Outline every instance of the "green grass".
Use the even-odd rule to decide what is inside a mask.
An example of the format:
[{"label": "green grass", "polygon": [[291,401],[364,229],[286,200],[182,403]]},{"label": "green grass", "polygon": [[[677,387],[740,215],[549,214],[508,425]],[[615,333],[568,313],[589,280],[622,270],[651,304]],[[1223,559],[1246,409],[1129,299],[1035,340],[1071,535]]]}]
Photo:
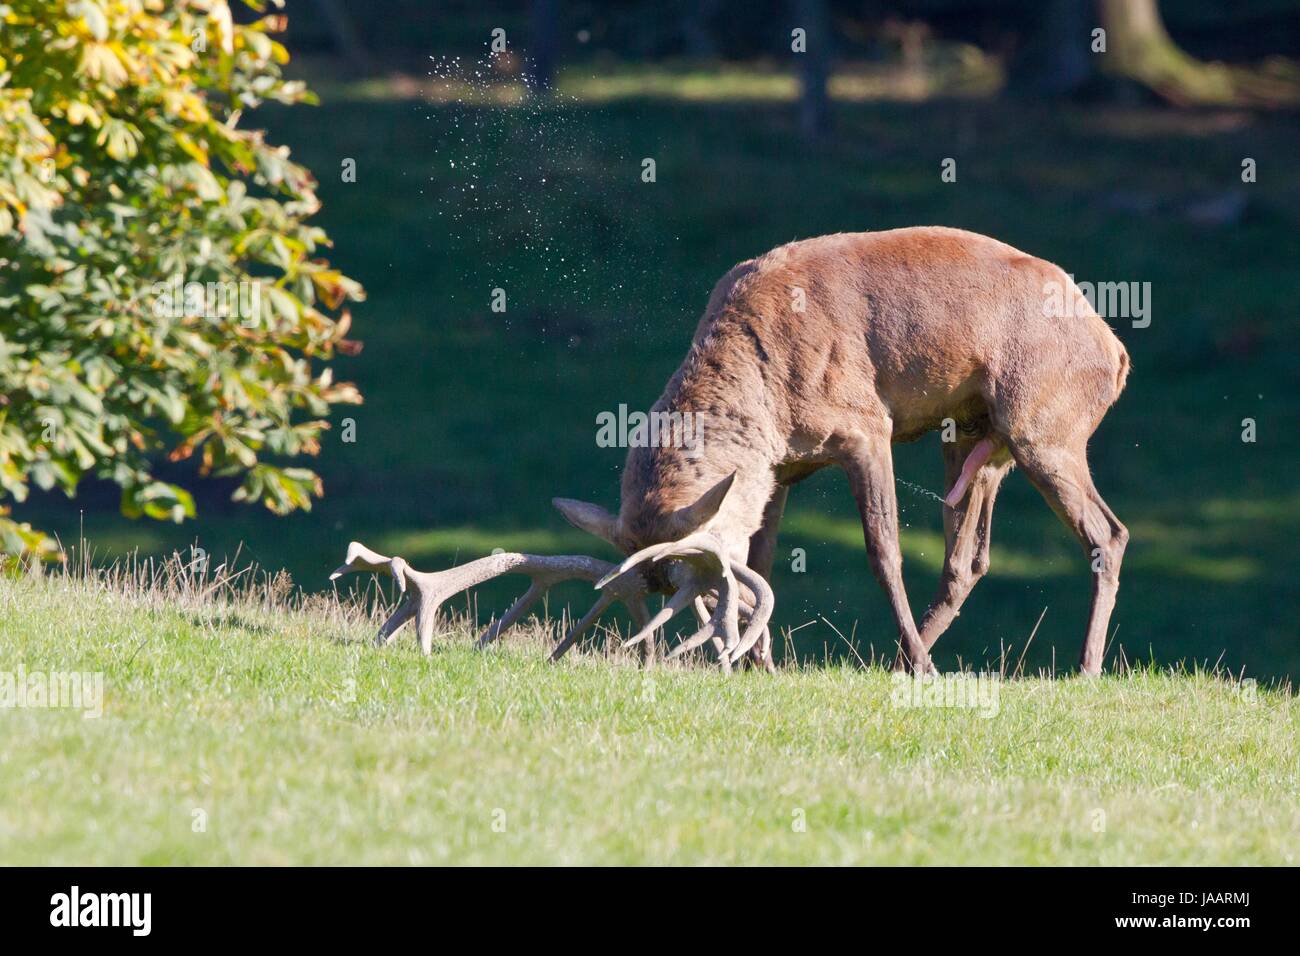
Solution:
[{"label": "green grass", "polygon": [[[547,107],[425,101],[410,82],[321,83],[320,109],[264,110],[253,118],[318,173],[332,258],[366,284],[370,299],[355,311],[353,330],[365,351],[337,362],[337,375],[359,383],[367,403],[334,416],[356,418],[356,444],[327,435],[319,462],[327,494],[312,514],[281,520],[225,502],[230,483],[201,483],[199,520],[179,527],[127,523],[115,514],[119,495],[88,483],[78,503],[47,499],[15,508],[16,515],[75,542],[82,527],[108,558],[135,547],[153,555],[196,542],[217,558],[236,551],[318,589],[353,538],[433,571],[501,548],[612,552],[569,528],[548,503],[556,494],[616,505],[623,451],[595,447],[595,415],[618,406],[649,408],[683,356],[712,284],[735,262],[799,236],[940,222],[984,232],[1060,264],[1082,280],[1152,282],[1151,327],[1116,326],[1134,361],[1129,386],[1089,448],[1098,488],[1132,531],[1117,609],[1112,656],[1222,666],[1260,678],[1300,678],[1300,591],[1293,583],[1300,510],[1294,480],[1300,373],[1295,303],[1300,300],[1300,193],[1293,186],[1300,131],[1290,118],[995,100],[920,103],[836,102],[836,133],[822,144],[802,140],[793,103],[753,95],[738,102],[693,98],[709,77],[692,71],[573,67],[560,85],[577,96]],[[1030,670],[1077,658],[1090,596],[1090,572],[1074,541],[1020,474],[1011,476],[997,502],[992,567],[935,651],[941,668],[996,661],[1004,645],[1022,647],[1044,608],[1048,609],[1027,659]],[[794,490],[775,568],[776,619],[803,658],[840,663],[887,650],[896,637],[888,605],[868,570],[856,510],[842,474],[827,471]],[[937,436],[896,449],[907,586],[916,617],[934,594],[940,559],[942,469]],[[1180,209],[1235,189],[1248,199],[1241,222],[1215,228],[1192,223]],[[500,612],[511,595],[511,584],[483,587],[479,607]],[[736,80],[766,73],[739,68],[714,78],[720,91]],[[633,97],[606,99],[601,87],[634,82]],[[357,159],[358,182],[339,182],[341,158]],[[657,158],[657,183],[640,182],[641,158]],[[1240,183],[1241,159],[1257,160],[1259,182]],[[940,181],[941,159],[958,159],[957,183]],[[506,314],[489,311],[491,289],[508,291]],[[1257,420],[1258,442],[1240,441],[1244,417]],[[792,570],[791,549],[806,551],[807,572]],[[474,56],[471,48],[427,51]]]},{"label": "green grass", "polygon": [[9,864],[802,863],[953,864],[1295,864],[1300,775],[1300,706],[1292,694],[1212,676],[1142,669],[1095,680],[1022,678],[999,684],[995,716],[960,707],[896,707],[890,673],[835,664],[726,677],[703,665],[643,670],[630,660],[592,648],[557,665],[545,664],[543,627],[535,624],[480,654],[462,626],[442,635],[431,658],[420,657],[409,636],[382,652],[369,646],[374,624],[357,608],[322,598],[285,602],[283,579],[248,589],[241,597],[204,598],[182,580],[168,587],[127,580],[91,582],[61,578],[0,582],[0,670],[102,672],[104,715],[91,720],[70,709],[0,709],[0,859]]}]

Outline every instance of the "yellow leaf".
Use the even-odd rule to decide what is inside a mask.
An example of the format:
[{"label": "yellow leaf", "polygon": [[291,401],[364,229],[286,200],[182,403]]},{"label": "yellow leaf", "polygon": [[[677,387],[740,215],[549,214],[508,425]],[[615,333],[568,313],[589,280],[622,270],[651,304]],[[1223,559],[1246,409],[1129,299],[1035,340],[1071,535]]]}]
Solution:
[{"label": "yellow leaf", "polygon": [[97,40],[102,41],[106,39],[109,31],[108,21],[104,11],[99,5],[89,0],[83,0],[70,8],[69,12],[79,16],[87,31]]},{"label": "yellow leaf", "polygon": [[99,80],[114,88],[122,87],[128,80],[128,74],[121,61],[108,44],[89,42],[84,45],[79,71],[95,80]]},{"label": "yellow leaf", "polygon": [[66,112],[68,121],[73,125],[80,125],[88,122],[93,128],[99,128],[101,124],[99,114],[88,104],[81,101],[73,101],[68,104]]},{"label": "yellow leaf", "polygon": [[110,157],[119,161],[132,158],[137,154],[138,148],[136,135],[129,125],[119,120],[113,119],[104,124],[96,141],[98,145],[105,146],[106,150]]},{"label": "yellow leaf", "polygon": [[229,7],[225,0],[219,0],[213,3],[208,16],[216,31],[221,49],[227,54],[233,54],[234,25],[232,15]]},{"label": "yellow leaf", "polygon": [[198,162],[207,167],[209,163],[208,153],[201,145],[195,142],[187,135],[179,132],[176,136],[176,140],[181,149]]}]

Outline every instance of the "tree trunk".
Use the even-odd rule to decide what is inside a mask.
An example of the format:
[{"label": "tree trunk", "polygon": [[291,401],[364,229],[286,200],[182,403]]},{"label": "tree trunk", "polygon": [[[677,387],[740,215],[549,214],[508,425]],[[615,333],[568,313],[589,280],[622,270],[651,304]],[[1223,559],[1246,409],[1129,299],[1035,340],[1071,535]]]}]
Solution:
[{"label": "tree trunk", "polygon": [[690,5],[682,21],[682,32],[687,53],[692,58],[711,59],[717,56],[717,47],[711,32],[711,22],[718,12],[722,0],[697,0],[696,4]]},{"label": "tree trunk", "polygon": [[829,131],[831,123],[829,98],[827,89],[831,56],[831,31],[823,0],[794,0],[795,26],[806,30],[806,52],[796,55],[801,59],[802,85],[800,104],[800,123],[805,136],[810,139],[820,138]]},{"label": "tree trunk", "polygon": [[1199,61],[1186,53],[1173,42],[1161,18],[1156,0],[1097,0],[1101,23],[1106,32],[1106,52],[1100,55],[1100,66],[1106,74],[1136,81],[1148,87],[1165,99],[1178,105],[1285,106],[1300,103],[1300,89],[1293,76],[1271,74]]},{"label": "tree trunk", "polygon": [[1008,84],[1013,92],[1057,96],[1074,94],[1083,88],[1094,75],[1093,58],[1089,48],[1091,28],[1096,25],[1093,0],[1049,0],[1041,7],[1041,23],[1027,42],[1024,50],[1010,66]]},{"label": "tree trunk", "polygon": [[532,0],[530,13],[531,31],[531,44],[527,74],[534,93],[543,94],[548,93],[553,86],[556,60],[556,0]]},{"label": "tree trunk", "polygon": [[316,4],[336,49],[357,72],[367,72],[371,65],[370,58],[340,0],[316,0]]}]

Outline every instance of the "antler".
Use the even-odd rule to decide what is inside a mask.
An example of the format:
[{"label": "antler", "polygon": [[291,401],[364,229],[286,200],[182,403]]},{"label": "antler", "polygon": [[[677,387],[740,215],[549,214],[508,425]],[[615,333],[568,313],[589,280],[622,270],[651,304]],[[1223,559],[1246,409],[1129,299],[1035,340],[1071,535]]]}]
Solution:
[{"label": "antler", "polygon": [[[378,630],[376,645],[385,646],[413,616],[422,652],[430,654],[437,613],[442,604],[457,593],[504,574],[524,574],[530,578],[529,587],[504,614],[478,637],[479,647],[487,646],[513,625],[554,585],[565,580],[580,579],[594,582],[600,593],[595,603],[552,650],[551,660],[559,660],[616,600],[628,607],[638,631],[623,644],[628,647],[648,640],[679,611],[693,604],[702,626],[668,655],[673,659],[711,640],[725,672],[761,641],[759,658],[772,670],[768,624],[774,605],[773,593],[763,577],[727,555],[716,537],[700,531],[678,541],[653,545],[629,557],[620,565],[581,555],[543,556],[519,553],[494,554],[441,572],[417,572],[401,557],[386,557],[354,541],[349,544],[345,562],[329,576],[332,581],[349,572],[367,571],[392,575],[405,598]],[[675,590],[662,609],[651,618],[644,603],[649,589],[641,566],[668,558],[679,560],[667,572]],[[741,614],[747,618],[743,634],[739,631]]]},{"label": "antler", "polygon": [[[739,582],[739,616],[746,622],[745,635],[729,657],[736,663],[748,652],[753,663],[771,673],[775,673],[770,630],[767,624],[774,604],[774,597],[766,580],[746,566],[733,563],[732,569]],[[718,595],[713,591],[696,598],[696,613],[701,625],[718,609]],[[691,639],[686,645],[675,649],[672,656],[691,650],[704,641]],[[723,640],[711,634],[714,638],[714,648],[721,654],[724,648]],[[756,581],[752,581],[747,575],[752,575]],[[763,615],[756,620],[758,613]]]},{"label": "antler", "polygon": [[[725,672],[762,639],[765,662],[770,669],[770,638],[767,627],[774,605],[774,597],[766,581],[741,562],[731,559],[714,536],[706,532],[696,532],[679,540],[652,545],[634,554],[596,583],[598,590],[646,563],[653,563],[668,558],[681,559],[694,573],[678,574],[673,582],[678,588],[664,608],[624,645],[634,644],[650,636],[680,610],[693,603],[702,626],[698,631],[673,649],[669,657],[678,657],[711,639]],[[743,637],[739,632],[741,601],[740,584],[749,589],[753,602],[745,607],[748,619]],[[710,615],[704,600],[704,592],[716,590],[716,603]]]},{"label": "antler", "polygon": [[771,653],[771,639],[768,623],[774,609],[775,599],[769,584],[761,575],[742,563],[733,562],[732,569],[738,581],[750,590],[754,599],[748,614],[749,618],[744,635],[731,655],[733,661],[738,660],[761,640],[759,657],[768,671],[775,671]]},{"label": "antler", "polygon": [[[500,619],[491,624],[477,640],[480,647],[488,645],[515,623],[551,586],[564,580],[581,579],[593,582],[609,577],[614,564],[591,557],[577,555],[543,556],[518,553],[497,553],[441,572],[416,572],[402,557],[385,557],[355,541],[349,544],[345,562],[331,574],[330,581],[350,572],[367,571],[392,575],[406,598],[382,625],[375,640],[378,647],[387,644],[404,624],[414,616],[422,653],[431,653],[435,621],[440,605],[457,593],[504,574],[524,574],[532,579],[528,588]],[[620,575],[552,652],[552,659],[558,659],[616,599],[625,602],[638,625],[647,617],[644,606],[645,585],[640,573]]]}]

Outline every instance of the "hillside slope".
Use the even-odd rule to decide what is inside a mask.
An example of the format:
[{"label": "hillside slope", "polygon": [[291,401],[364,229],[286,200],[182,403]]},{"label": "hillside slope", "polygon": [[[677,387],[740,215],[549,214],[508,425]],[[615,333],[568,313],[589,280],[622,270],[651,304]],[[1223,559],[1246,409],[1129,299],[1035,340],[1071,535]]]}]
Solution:
[{"label": "hillside slope", "polygon": [[555,666],[544,662],[542,626],[479,654],[464,630],[442,637],[428,660],[405,638],[381,653],[368,644],[374,628],[363,612],[322,599],[286,603],[284,580],[234,589],[120,576],[93,584],[66,577],[0,582],[0,677],[68,672],[103,674],[102,716],[29,705],[0,707],[0,860],[8,864],[797,863],[959,864],[964,863],[1174,864],[1295,863],[1300,777],[1300,707],[1292,694],[1215,677],[1139,671],[1097,680],[1025,678],[984,686],[975,706],[900,706],[903,687],[885,670],[833,667],[725,677],[704,666],[644,670],[629,660],[590,651]]}]

